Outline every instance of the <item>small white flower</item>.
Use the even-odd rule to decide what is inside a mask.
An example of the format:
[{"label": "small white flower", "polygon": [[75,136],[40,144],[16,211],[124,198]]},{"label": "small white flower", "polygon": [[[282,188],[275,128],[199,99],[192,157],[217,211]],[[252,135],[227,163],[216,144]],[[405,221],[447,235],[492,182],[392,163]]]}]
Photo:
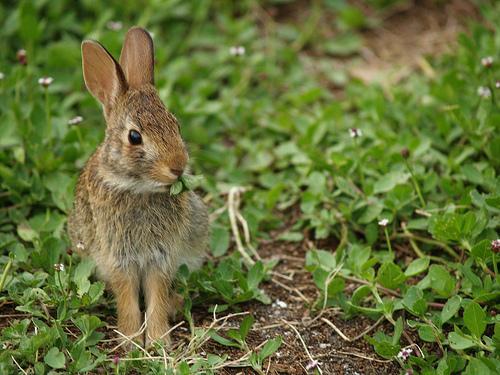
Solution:
[{"label": "small white flower", "polygon": [[27,53],[25,49],[21,49],[17,51],[16,56],[18,60],[18,62],[22,65],[26,65],[27,63]]},{"label": "small white flower", "polygon": [[106,27],[110,30],[114,31],[118,31],[122,29],[123,25],[122,22],[118,21],[109,21],[108,23],[107,21]]},{"label": "small white flower", "polygon": [[487,98],[491,97],[491,91],[488,87],[482,86],[480,86],[477,91],[478,95],[483,98]]},{"label": "small white flower", "polygon": [[497,82],[496,80],[495,87],[498,89],[500,89],[500,80],[498,80]]},{"label": "small white flower", "polygon": [[69,120],[68,121],[68,125],[76,125],[82,122],[83,121],[83,117],[81,116],[77,116]]},{"label": "small white flower", "polygon": [[5,78],[5,74],[2,72],[0,72],[0,80],[3,80]]},{"label": "small white flower", "polygon": [[42,77],[38,79],[38,83],[42,86],[46,88],[50,86],[54,80],[52,77]]},{"label": "small white flower", "polygon": [[316,360],[313,360],[309,362],[306,366],[306,370],[309,371],[316,368],[319,364],[320,363]]},{"label": "small white flower", "polygon": [[398,358],[404,360],[402,361],[406,361],[410,356],[413,351],[411,348],[403,348],[398,354],[397,356]]},{"label": "small white flower", "polygon": [[77,250],[83,251],[85,248],[84,243],[80,241],[81,242],[78,242],[76,246]]},{"label": "small white flower", "polygon": [[351,137],[353,138],[357,138],[362,136],[362,130],[358,128],[350,128],[349,131]]},{"label": "small white flower", "polygon": [[488,68],[492,66],[494,60],[492,56],[488,56],[481,59],[481,63],[484,67]]},{"label": "small white flower", "polygon": [[492,251],[497,252],[499,252],[500,250],[500,239],[496,239],[491,242],[491,247]]},{"label": "small white flower", "polygon": [[246,52],[245,47],[241,46],[231,46],[229,50],[230,55],[235,56],[243,56],[245,53]]},{"label": "small white flower", "polygon": [[379,221],[378,220],[378,225],[384,227],[386,227],[388,225],[389,221],[389,220],[385,218],[383,219]]},{"label": "small white flower", "polygon": [[65,268],[64,264],[54,264],[54,266],[53,266],[55,271],[59,272],[63,272],[65,269]]}]

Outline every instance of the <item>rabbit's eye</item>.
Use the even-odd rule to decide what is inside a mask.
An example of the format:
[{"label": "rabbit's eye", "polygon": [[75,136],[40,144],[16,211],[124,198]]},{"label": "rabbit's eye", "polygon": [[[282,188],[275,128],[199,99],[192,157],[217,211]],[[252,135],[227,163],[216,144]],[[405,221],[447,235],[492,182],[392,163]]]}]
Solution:
[{"label": "rabbit's eye", "polygon": [[140,133],[134,130],[130,130],[128,137],[130,144],[134,145],[138,145],[142,143],[142,137]]}]

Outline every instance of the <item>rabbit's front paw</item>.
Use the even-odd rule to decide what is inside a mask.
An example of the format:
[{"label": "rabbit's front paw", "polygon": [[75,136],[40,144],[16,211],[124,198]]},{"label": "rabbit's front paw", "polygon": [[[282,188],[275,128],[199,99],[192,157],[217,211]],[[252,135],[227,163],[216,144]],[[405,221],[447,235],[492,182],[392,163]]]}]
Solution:
[{"label": "rabbit's front paw", "polygon": [[142,322],[142,316],[139,304],[139,284],[137,278],[133,276],[134,272],[115,271],[111,273],[110,284],[116,299],[118,318],[118,330],[122,339],[129,343],[128,348],[134,348],[134,342],[143,345],[144,332],[141,328]]},{"label": "rabbit's front paw", "polygon": [[[126,342],[125,347],[130,350],[136,348],[138,345],[142,347],[144,340],[144,334],[142,329],[141,331],[141,317],[140,312],[133,314],[128,314],[125,316],[119,316],[118,326],[118,330],[121,334],[120,336],[122,340]],[[134,344],[135,342],[137,345]]]},{"label": "rabbit's front paw", "polygon": [[170,327],[169,327],[168,323],[157,326],[148,326],[147,328],[145,340],[145,348],[149,348],[153,346],[153,344],[159,344],[163,346],[169,347],[171,342],[168,332]]},{"label": "rabbit's front paw", "polygon": [[162,344],[170,345],[169,335],[169,318],[179,300],[172,291],[170,278],[163,273],[153,269],[148,272],[144,281],[144,286],[146,307],[145,326],[146,324],[145,346],[149,347],[156,341]]}]

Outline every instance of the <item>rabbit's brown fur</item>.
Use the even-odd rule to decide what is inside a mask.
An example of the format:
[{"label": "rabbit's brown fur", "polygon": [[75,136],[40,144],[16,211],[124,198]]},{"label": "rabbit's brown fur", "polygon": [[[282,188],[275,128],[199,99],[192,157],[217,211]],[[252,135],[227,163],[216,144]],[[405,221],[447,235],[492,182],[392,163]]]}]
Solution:
[{"label": "rabbit's brown fur", "polygon": [[[89,90],[102,104],[107,125],[105,139],[88,161],[80,176],[76,190],[74,208],[68,220],[69,233],[73,246],[84,256],[89,256],[95,260],[99,277],[106,281],[116,297],[119,331],[128,336],[134,336],[139,341],[145,340],[146,345],[161,338],[168,342],[168,337],[164,337],[169,328],[168,317],[178,306],[178,298],[173,294],[172,282],[178,267],[184,263],[191,269],[199,268],[207,245],[208,229],[207,210],[200,198],[193,192],[185,192],[176,196],[169,196],[168,187],[178,178],[174,172],[186,169],[188,157],[175,117],[166,110],[153,85],[153,50],[151,39],[145,30],[133,27],[127,34],[119,65],[99,43],[87,41],[82,44],[82,52],[85,82]],[[139,302],[141,289],[145,298],[146,333],[144,338],[137,335],[143,320]],[[128,141],[129,130],[137,130],[142,135],[142,145],[133,145]]]}]

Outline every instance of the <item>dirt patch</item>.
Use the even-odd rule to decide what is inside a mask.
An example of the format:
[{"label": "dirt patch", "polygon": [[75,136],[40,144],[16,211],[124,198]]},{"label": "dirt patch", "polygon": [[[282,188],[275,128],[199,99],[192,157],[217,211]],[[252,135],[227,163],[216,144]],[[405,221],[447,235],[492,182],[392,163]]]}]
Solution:
[{"label": "dirt patch", "polygon": [[[364,41],[361,50],[351,56],[339,58],[323,55],[305,45],[302,53],[313,58],[331,59],[331,68],[337,71],[345,69],[349,75],[368,83],[374,82],[393,84],[398,82],[416,69],[422,70],[424,74],[432,76],[433,72],[425,58],[429,56],[437,56],[450,51],[456,46],[459,33],[466,31],[469,23],[480,18],[477,8],[473,1],[465,0],[450,0],[446,1],[424,0],[403,1],[383,10],[373,8],[364,1],[353,0],[349,2],[359,8],[375,25],[359,32]],[[304,0],[267,8],[267,13],[276,23],[289,23],[297,25],[308,25],[312,12],[312,2]],[[335,26],[336,15],[329,7],[324,8],[316,28],[321,36],[326,40],[337,37],[341,32]],[[304,69],[311,70],[307,65]],[[338,88],[332,87],[333,92]],[[323,78],[319,82],[326,82]]]},{"label": "dirt patch", "polygon": [[[389,374],[398,373],[399,367],[396,363],[384,360],[376,355],[371,346],[362,338],[352,342],[345,341],[323,319],[316,319],[310,308],[319,295],[310,274],[304,268],[304,261],[306,252],[304,244],[269,241],[259,248],[260,255],[266,259],[274,258],[280,261],[274,270],[285,277],[273,277],[274,281],[265,282],[262,287],[272,300],[272,304],[266,305],[256,302],[252,302],[240,305],[241,311],[247,311],[256,319],[248,340],[250,347],[256,347],[268,339],[279,336],[283,338],[282,346],[265,365],[270,374],[303,374],[312,373],[312,369],[308,371],[314,358],[324,374]],[[344,320],[337,309],[328,309],[320,316],[332,322],[348,337],[352,339],[371,326],[376,322],[362,316],[351,320]],[[244,353],[210,341],[203,347],[207,353],[228,354],[232,360],[241,357]],[[213,318],[206,312],[206,308],[194,310],[193,315],[197,326],[209,327]],[[226,368],[220,371],[221,374],[254,374],[252,369]],[[187,340],[187,332],[174,332],[174,340]],[[389,323],[383,323],[376,327],[390,333],[393,329]],[[238,328],[241,319],[234,319],[228,328]],[[353,290],[356,285],[347,285],[347,289]]]},{"label": "dirt patch", "polygon": [[396,82],[407,75],[416,68],[422,69],[425,74],[432,75],[432,72],[423,59],[427,56],[437,56],[450,51],[456,46],[458,34],[467,30],[467,26],[471,21],[479,19],[479,14],[474,4],[470,1],[458,0],[452,0],[444,2],[427,0],[404,3],[402,7],[394,8],[382,17],[382,26],[368,30],[363,33],[365,45],[361,52],[363,60],[350,70],[351,74],[367,82],[379,81],[389,77]]},{"label": "dirt patch", "polygon": [[[310,273],[304,270],[304,261],[306,252],[301,244],[274,242],[260,247],[260,254],[265,258],[277,257],[281,260],[275,270],[290,278],[274,278],[277,282],[268,282],[263,287],[274,303],[270,305],[249,305],[248,308],[254,315],[261,328],[256,330],[256,335],[262,340],[280,335],[283,339],[283,345],[274,357],[270,366],[270,373],[283,374],[304,374],[308,365],[311,365],[311,360],[297,334],[284,320],[296,328],[313,358],[318,361],[324,374],[365,374],[398,373],[399,365],[389,362],[379,362],[380,358],[374,353],[370,345],[362,339],[350,343],[344,340],[321,319],[315,320],[311,313],[310,308],[319,295]],[[336,309],[329,309],[322,317],[331,321],[348,337],[354,337],[375,323],[369,319],[362,317],[347,321],[343,320]],[[268,329],[261,329],[266,326],[276,326]]]},{"label": "dirt patch", "polygon": [[15,304],[10,301],[3,301],[0,305],[0,329],[2,329],[9,326],[11,321],[17,319],[21,320],[26,317],[31,317],[31,314],[27,314],[21,313],[15,309]]}]

